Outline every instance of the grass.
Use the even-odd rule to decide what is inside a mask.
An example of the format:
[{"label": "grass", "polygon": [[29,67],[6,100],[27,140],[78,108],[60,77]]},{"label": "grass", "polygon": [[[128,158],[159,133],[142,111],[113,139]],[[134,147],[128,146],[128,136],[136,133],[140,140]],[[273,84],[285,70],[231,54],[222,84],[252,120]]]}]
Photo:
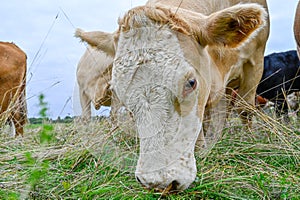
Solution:
[{"label": "grass", "polygon": [[197,166],[198,170],[197,177],[191,187],[184,191],[176,194],[164,195],[158,192],[146,190],[135,180],[134,173],[138,149],[137,139],[133,136],[127,135],[120,129],[113,129],[106,119],[92,122],[86,126],[75,122],[66,124],[58,123],[52,124],[48,122],[38,125],[27,125],[24,137],[14,138],[6,134],[1,134],[0,143],[0,199],[248,199],[300,199],[300,118],[293,118],[289,124],[278,123],[265,115],[257,112],[252,131],[245,131],[238,120],[232,116],[223,132],[222,137],[215,145],[209,154],[204,158],[197,156]]}]

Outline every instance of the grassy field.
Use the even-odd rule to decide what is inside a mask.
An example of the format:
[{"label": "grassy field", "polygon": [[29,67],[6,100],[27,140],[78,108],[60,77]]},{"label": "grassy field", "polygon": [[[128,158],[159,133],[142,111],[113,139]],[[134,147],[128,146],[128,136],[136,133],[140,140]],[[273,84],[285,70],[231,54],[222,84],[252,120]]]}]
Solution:
[{"label": "grassy field", "polygon": [[222,138],[205,158],[197,157],[197,165],[198,171],[196,179],[189,189],[180,193],[166,195],[145,189],[135,181],[134,173],[138,149],[138,141],[136,137],[126,134],[119,128],[113,129],[107,120],[95,121],[86,126],[75,122],[64,124],[47,122],[37,125],[27,125],[24,137],[14,138],[5,133],[1,133],[0,138],[0,199],[248,199],[300,199],[300,118],[293,117],[289,124],[279,123],[265,116],[257,114],[251,131],[244,131],[238,119],[233,117],[229,121],[222,134]]}]

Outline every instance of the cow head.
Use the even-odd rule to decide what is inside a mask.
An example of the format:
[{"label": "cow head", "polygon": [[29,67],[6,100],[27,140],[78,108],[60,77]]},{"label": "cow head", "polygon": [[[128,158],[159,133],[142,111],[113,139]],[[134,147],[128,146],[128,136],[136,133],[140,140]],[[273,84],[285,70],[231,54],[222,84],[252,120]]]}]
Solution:
[{"label": "cow head", "polygon": [[97,83],[95,86],[94,103],[95,108],[96,110],[100,109],[101,106],[111,106],[111,96],[112,96],[111,92],[110,83],[111,77],[112,65],[109,65],[102,73],[99,78],[98,76]]},{"label": "cow head", "polygon": [[119,30],[115,33],[111,34],[100,32],[84,32],[78,29],[76,36],[107,53],[114,56],[112,79],[112,89],[118,98],[133,114],[140,140],[140,148],[139,157],[136,169],[136,177],[139,182],[149,188],[180,190],[186,189],[193,181],[196,175],[196,167],[194,155],[195,143],[201,131],[205,108],[215,84],[212,80],[212,76],[217,76],[214,65],[207,51],[206,46],[218,46],[234,48],[245,42],[255,32],[263,26],[266,14],[263,8],[256,4],[246,4],[231,7],[208,16],[178,8],[149,7],[145,6],[132,9],[119,21]]}]

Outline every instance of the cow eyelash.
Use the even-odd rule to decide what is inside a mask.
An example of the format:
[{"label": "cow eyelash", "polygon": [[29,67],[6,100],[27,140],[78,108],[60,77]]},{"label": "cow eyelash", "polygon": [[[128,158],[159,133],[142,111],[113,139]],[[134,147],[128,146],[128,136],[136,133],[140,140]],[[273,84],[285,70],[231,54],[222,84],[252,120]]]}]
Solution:
[{"label": "cow eyelash", "polygon": [[197,80],[194,78],[187,80],[184,86],[183,97],[185,97],[196,89],[197,85]]}]

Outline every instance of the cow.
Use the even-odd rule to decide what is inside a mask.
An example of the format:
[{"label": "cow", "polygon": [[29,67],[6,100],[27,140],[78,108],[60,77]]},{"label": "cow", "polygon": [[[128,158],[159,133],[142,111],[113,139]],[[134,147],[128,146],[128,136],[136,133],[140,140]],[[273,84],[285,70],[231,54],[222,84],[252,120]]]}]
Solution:
[{"label": "cow", "polygon": [[294,34],[297,46],[298,57],[300,58],[300,3],[299,1],[296,9],[296,12],[294,22]]},{"label": "cow", "polygon": [[77,66],[77,82],[79,86],[79,90],[80,102],[82,110],[82,114],[81,116],[83,121],[86,122],[91,119],[91,102],[97,111],[102,106],[111,106],[111,95],[110,86],[111,74],[113,58],[102,51],[93,48],[88,46],[85,52],[81,58]]},{"label": "cow", "polygon": [[[186,189],[194,180],[196,176],[196,162],[194,154],[197,138],[199,143],[205,145],[206,136],[211,134],[214,129],[212,119],[218,115],[214,108],[223,108],[223,98],[227,88],[238,89],[240,99],[254,106],[256,88],[262,75],[263,69],[263,57],[266,43],[269,33],[269,21],[266,0],[184,0],[149,0],[146,5],[133,8],[126,12],[124,16],[118,20],[119,28],[116,32],[112,33],[97,31],[86,32],[80,29],[76,30],[75,35],[84,41],[114,57],[111,86],[113,92],[119,100],[133,115],[136,129],[139,136],[140,148],[135,174],[137,181],[147,188],[171,192]],[[240,106],[239,110],[243,123],[247,124],[250,119],[250,111]],[[205,119],[210,120],[207,127],[203,123]]]},{"label": "cow", "polygon": [[0,42],[0,118],[2,122],[8,122],[15,127],[15,136],[23,136],[24,130],[23,128],[27,121],[26,90],[26,79],[27,61],[27,57],[25,53],[17,46],[13,43],[5,42]]},{"label": "cow", "polygon": [[264,98],[269,100],[274,103],[275,109],[277,116],[284,114],[285,120],[288,120],[287,115],[289,106],[286,98],[288,95],[294,92],[300,91],[300,62],[296,50],[292,50],[284,52],[273,53],[264,57],[264,69],[262,77],[259,84],[257,88],[257,94]]}]

